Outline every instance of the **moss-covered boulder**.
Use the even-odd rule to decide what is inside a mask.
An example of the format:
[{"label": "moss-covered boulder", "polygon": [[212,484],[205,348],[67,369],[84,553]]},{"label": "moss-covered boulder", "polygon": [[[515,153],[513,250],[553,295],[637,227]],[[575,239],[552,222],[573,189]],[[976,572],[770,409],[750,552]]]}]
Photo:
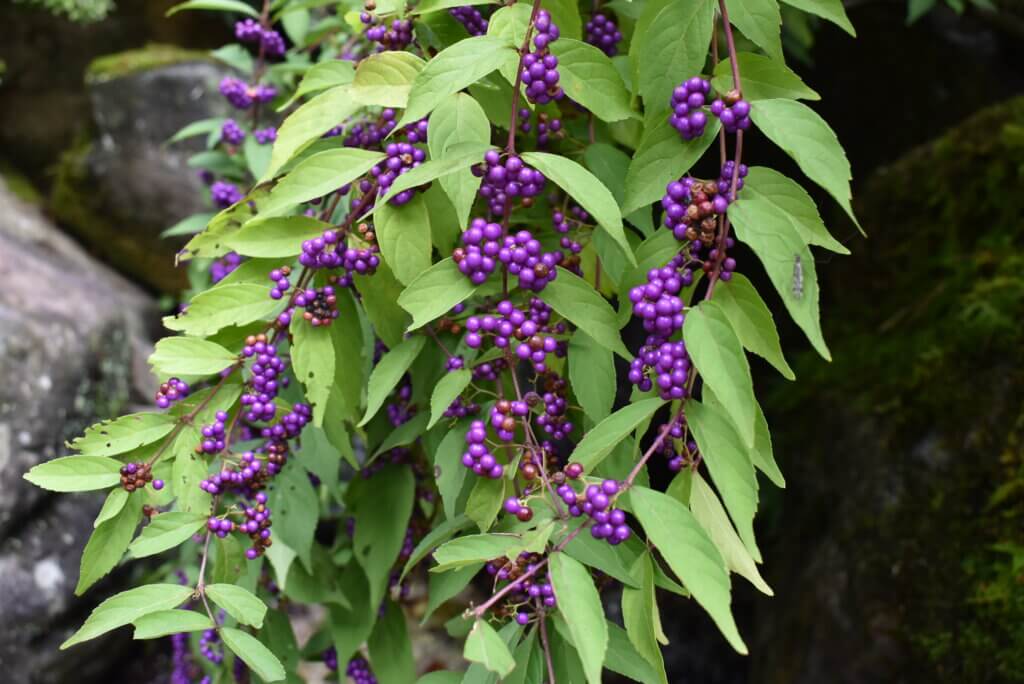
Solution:
[{"label": "moss-covered boulder", "polygon": [[775,392],[765,404],[789,486],[767,532],[766,577],[776,590],[776,599],[758,603],[752,681],[768,683],[821,682],[1024,682],[1024,97],[979,112],[940,138],[875,173],[858,191],[857,211],[870,237],[855,246],[853,256],[834,260],[823,269],[825,323],[835,362],[830,366],[808,356],[796,365],[799,382]]},{"label": "moss-covered boulder", "polygon": [[195,120],[228,114],[226,104],[216,88],[227,71],[198,53],[169,46],[154,45],[142,49],[101,57],[88,68],[87,81],[95,134],[64,153],[58,166],[50,204],[55,217],[97,256],[135,280],[161,292],[174,292],[186,286],[185,270],[176,268],[173,257],[180,244],[160,238],[160,232],[183,218],[208,207],[207,192],[186,159],[193,150],[188,144],[167,146],[168,137]]}]

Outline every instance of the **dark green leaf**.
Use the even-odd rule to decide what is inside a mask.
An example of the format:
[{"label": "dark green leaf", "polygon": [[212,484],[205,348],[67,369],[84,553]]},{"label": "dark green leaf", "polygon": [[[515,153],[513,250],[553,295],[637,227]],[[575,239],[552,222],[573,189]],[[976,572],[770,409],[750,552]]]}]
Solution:
[{"label": "dark green leaf", "polygon": [[93,527],[97,528],[103,523],[116,517],[124,508],[129,498],[130,494],[124,489],[120,487],[111,490],[105,500],[103,505],[94,522]]},{"label": "dark green leaf", "polygon": [[457,371],[446,373],[436,385],[431,396],[431,414],[427,429],[431,428],[442,418],[444,413],[456,398],[462,393],[472,380],[472,373],[467,368]]},{"label": "dark green leaf", "polygon": [[405,108],[412,84],[424,66],[423,60],[410,52],[398,51],[387,51],[368,56],[359,62],[351,87],[352,97],[363,104],[387,107]]},{"label": "dark green leaf", "polygon": [[313,406],[313,424],[317,426],[322,425],[330,392],[335,382],[335,351],[330,326],[314,326],[300,315],[293,315],[290,328],[292,336],[291,359],[294,369],[295,376],[305,387],[307,400]]},{"label": "dark green leaf", "polygon": [[566,553],[577,560],[606,574],[618,580],[628,587],[638,586],[638,581],[634,574],[624,562],[622,547],[613,547],[603,540],[596,540],[589,533],[585,532],[576,536],[565,548]]},{"label": "dark green leaf", "polygon": [[483,567],[484,563],[473,563],[440,573],[431,573],[428,578],[428,588],[427,593],[428,603],[421,622],[425,623],[428,619],[439,607],[462,591]]},{"label": "dark green leaf", "polygon": [[413,651],[407,630],[405,617],[400,605],[392,601],[387,601],[384,615],[378,620],[368,641],[369,658],[376,678],[382,684],[406,684],[413,681],[416,675],[416,664],[413,657]]},{"label": "dark green leaf", "polygon": [[604,664],[607,669],[625,676],[632,680],[646,684],[664,684],[666,678],[657,671],[653,665],[638,652],[628,638],[626,631],[613,622],[608,621],[607,626],[609,637],[608,648]]},{"label": "dark green leaf", "polygon": [[646,32],[641,34],[642,38],[639,49],[639,91],[643,98],[647,115],[658,114],[667,110],[673,88],[686,79],[701,72],[706,59],[714,21],[715,3],[711,0],[701,0],[693,2],[672,2],[661,7],[650,23]]},{"label": "dark green leaf", "polygon": [[278,173],[285,164],[297,153],[335,126],[341,123],[359,108],[360,104],[353,99],[350,85],[342,85],[331,88],[316,95],[287,117],[279,129],[273,148],[270,163],[260,182],[268,180]]},{"label": "dark green leaf", "polygon": [[787,4],[809,13],[823,18],[837,25],[851,36],[856,36],[856,32],[846,13],[845,8],[841,0],[782,0]]},{"label": "dark green leaf", "polygon": [[469,527],[472,521],[466,515],[459,515],[452,519],[446,520],[429,532],[419,543],[410,555],[403,569],[400,580],[404,578],[412,568],[438,547],[449,540],[454,535]]},{"label": "dark green leaf", "polygon": [[311,567],[310,554],[319,511],[318,499],[304,468],[298,460],[292,459],[275,478],[273,488],[270,494],[270,506],[274,516],[274,531],[275,545],[279,540],[295,551],[307,569]]},{"label": "dark green leaf", "polygon": [[259,13],[249,4],[240,0],[189,0],[171,8],[167,11],[166,16],[170,16],[178,12],[188,10],[210,10],[224,12],[235,12],[245,14],[254,18],[259,18]]},{"label": "dark green leaf", "polygon": [[257,218],[249,221],[241,230],[229,237],[226,241],[233,251],[246,256],[269,258],[279,258],[294,257],[301,253],[303,242],[319,237],[332,225],[301,214],[300,216]]},{"label": "dark green leaf", "polygon": [[718,283],[715,291],[714,302],[720,306],[740,341],[746,349],[760,356],[770,363],[786,378],[792,380],[795,376],[785,359],[780,345],[778,335],[771,312],[747,278],[741,274],[735,272],[730,281]]},{"label": "dark green leaf", "polygon": [[[490,140],[490,126],[484,110],[472,97],[464,93],[457,93],[440,102],[429,121],[428,130],[428,147],[432,159],[444,159],[449,150],[466,143],[478,143],[485,146]],[[481,180],[468,169],[440,177],[440,184],[456,209],[459,227],[466,226]]]},{"label": "dark green leaf", "polygon": [[588,417],[597,424],[609,416],[615,399],[616,383],[614,360],[611,352],[601,346],[583,330],[577,330],[570,340],[568,356],[569,376],[573,391]]},{"label": "dark green leaf", "polygon": [[505,497],[505,478],[494,479],[487,477],[477,477],[466,504],[466,513],[478,526],[483,533],[491,528],[500,510]]},{"label": "dark green leaf", "polygon": [[487,669],[504,677],[508,676],[515,667],[516,663],[509,648],[494,629],[484,620],[478,618],[475,623],[466,641],[463,654],[466,660],[479,663]]},{"label": "dark green leaf", "polygon": [[751,167],[747,176],[741,198],[763,200],[772,206],[758,205],[764,213],[764,221],[774,223],[788,223],[799,233],[806,244],[820,246],[839,254],[850,254],[849,250],[830,234],[819,214],[816,205],[808,194],[799,184],[778,172],[766,167]]},{"label": "dark green leaf", "polygon": [[430,570],[435,573],[462,567],[468,565],[485,562],[505,555],[508,549],[516,545],[519,541],[519,536],[507,534],[478,534],[460,537],[446,543],[437,549],[433,555],[437,565]]},{"label": "dark green leaf", "polygon": [[461,463],[461,457],[465,449],[465,440],[464,436],[469,424],[469,420],[465,419],[456,424],[455,428],[449,430],[433,455],[436,475],[436,482],[441,498],[446,517],[450,519],[455,518],[459,511],[458,506],[461,494],[463,490],[467,474],[471,472]]},{"label": "dark green leaf", "polygon": [[[740,30],[744,36],[764,50],[767,55],[781,63],[784,62],[781,38],[781,16],[777,0],[726,0],[730,22]],[[741,72],[744,90],[746,86],[745,75]]]},{"label": "dark green leaf", "polygon": [[390,347],[395,347],[402,342],[404,333],[409,323],[409,318],[399,305],[398,300],[403,291],[403,286],[395,277],[387,263],[381,262],[373,276],[355,276],[356,289],[361,297],[361,302],[375,333]]},{"label": "dark green leaf", "polygon": [[329,195],[343,186],[351,183],[367,173],[371,168],[386,156],[380,152],[345,147],[316,153],[302,160],[273,187],[265,203],[261,205],[259,216],[269,216],[311,200]]},{"label": "dark green leaf", "polygon": [[359,480],[357,491],[351,495],[356,525],[353,547],[356,558],[366,573],[370,586],[370,604],[377,607],[385,592],[391,568],[400,552],[414,503],[415,483],[411,470],[407,467],[391,466],[374,475],[372,480]]},{"label": "dark green leaf", "polygon": [[386,398],[397,385],[401,378],[407,371],[426,343],[426,338],[422,336],[414,336],[406,340],[386,353],[378,363],[371,374],[368,387],[367,408],[360,425],[365,425],[377,412],[383,404]]},{"label": "dark green leaf", "polygon": [[623,587],[621,602],[623,621],[629,641],[641,657],[654,667],[657,674],[657,681],[667,684],[667,677],[658,640],[661,630],[660,617],[655,595],[654,566],[650,553],[646,551],[638,556],[632,568],[632,573],[640,579],[640,586],[636,588]]}]

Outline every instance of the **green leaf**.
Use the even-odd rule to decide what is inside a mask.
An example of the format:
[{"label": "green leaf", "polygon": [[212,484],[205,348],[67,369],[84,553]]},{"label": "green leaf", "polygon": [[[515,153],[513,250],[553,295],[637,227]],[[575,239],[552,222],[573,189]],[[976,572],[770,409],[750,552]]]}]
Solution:
[{"label": "green leaf", "polygon": [[822,334],[818,305],[819,293],[813,255],[801,236],[789,221],[774,221],[774,211],[770,204],[762,199],[739,199],[730,205],[728,215],[735,229],[737,238],[749,246],[759,258],[792,318],[803,331],[817,352],[828,361],[832,359]]},{"label": "green leaf", "polygon": [[[769,57],[783,63],[784,59],[781,38],[781,16],[777,0],[726,0],[730,22],[740,30],[744,36],[763,49]],[[746,85],[745,74],[741,71],[744,89]]]},{"label": "green leaf", "polygon": [[513,657],[516,664],[512,674],[502,680],[502,684],[529,684],[535,682],[543,682],[545,669],[544,654],[537,648],[538,642],[538,628],[529,632],[520,642],[516,648]]},{"label": "green leaf", "polygon": [[218,373],[237,361],[238,356],[218,344],[202,339],[190,337],[166,337],[157,342],[153,353],[149,358],[149,363],[156,375],[163,378],[179,375],[206,375]]},{"label": "green leaf", "polygon": [[544,152],[527,152],[522,155],[523,160],[537,169],[575,199],[594,219],[599,225],[620,247],[629,262],[635,266],[635,258],[625,235],[618,206],[612,193],[592,174],[579,164],[565,157]]},{"label": "green leaf", "polygon": [[664,195],[667,184],[680,178],[701,158],[717,137],[720,126],[718,119],[713,117],[709,120],[701,137],[688,141],[682,141],[678,133],[668,122],[667,117],[659,117],[645,128],[644,135],[629,167],[625,182],[625,196],[623,202],[623,212],[627,215],[658,200]]},{"label": "green leaf", "polygon": [[751,167],[748,173],[741,196],[742,199],[763,200],[772,206],[758,205],[764,212],[763,221],[774,223],[788,223],[799,233],[806,244],[821,246],[833,252],[846,255],[851,252],[831,235],[825,226],[811,197],[799,184],[778,172],[766,167]]},{"label": "green leaf", "polygon": [[762,357],[777,369],[786,378],[792,380],[796,377],[785,359],[780,345],[778,335],[771,312],[750,281],[741,274],[735,273],[729,282],[719,282],[715,291],[714,301],[722,310],[744,348]]},{"label": "green leaf", "polygon": [[654,567],[650,553],[646,551],[636,559],[632,569],[634,575],[640,577],[640,586],[636,588],[624,587],[621,598],[622,615],[628,639],[642,657],[656,669],[657,681],[667,684],[667,677],[661,652],[658,642],[658,637],[661,633],[660,618],[655,594]]},{"label": "green leaf", "polygon": [[[489,144],[490,138],[490,125],[483,109],[473,98],[464,93],[457,93],[440,102],[428,123],[428,138],[427,143],[431,159],[445,159],[449,151],[467,143]],[[469,168],[440,177],[439,182],[455,208],[459,226],[468,226],[469,217],[481,179],[475,176]]]},{"label": "green leaf", "polygon": [[812,180],[832,195],[862,232],[850,203],[851,196],[850,185],[851,172],[848,160],[834,132],[820,116],[804,104],[791,100],[773,99],[752,102],[750,115],[757,128],[795,160],[803,172]]},{"label": "green leaf", "polygon": [[94,638],[119,627],[126,625],[147,614],[173,608],[184,602],[192,593],[192,588],[175,584],[150,584],[119,593],[99,604],[91,613],[81,628],[60,645],[60,649],[64,650],[74,645]]},{"label": "green leaf", "polygon": [[[335,357],[335,384],[329,396],[328,409],[325,415],[325,429],[331,442],[351,462],[355,462],[351,450],[351,441],[343,421],[354,421],[360,414],[360,407],[367,369],[364,360],[364,349],[363,326],[356,302],[351,291],[336,291],[338,316],[330,327]],[[343,359],[339,364],[336,359]]]},{"label": "green leaf", "polygon": [[348,563],[340,573],[339,586],[345,595],[351,597],[351,606],[328,605],[331,634],[340,662],[346,662],[364,642],[371,633],[374,624],[378,618],[379,604],[372,604],[369,587],[363,571],[358,563]]},{"label": "green leaf", "polygon": [[758,486],[753,464],[733,425],[720,410],[690,399],[685,406],[687,420],[712,479],[724,499],[725,505],[739,532],[740,537],[754,560],[760,562],[761,558],[754,535],[753,522],[758,503]]},{"label": "green leaf", "polygon": [[351,88],[352,97],[363,104],[390,107],[405,108],[413,82],[425,64],[423,60],[410,52],[398,51],[387,51],[368,56],[359,62]]},{"label": "green leaf", "polygon": [[387,202],[379,202],[374,214],[375,218],[374,227],[383,258],[387,262],[395,276],[402,284],[408,285],[431,266],[431,253],[432,249],[429,214],[422,194],[416,194],[410,201],[401,206],[394,206]]},{"label": "green leaf", "polygon": [[193,298],[184,312],[163,318],[163,323],[168,329],[200,337],[209,336],[228,326],[240,326],[268,317],[281,306],[279,302],[269,297],[269,288],[264,285],[242,283],[221,286],[200,293]]},{"label": "green leaf", "polygon": [[616,379],[614,361],[612,353],[600,345],[583,330],[577,330],[570,339],[568,355],[569,376],[573,391],[588,417],[596,423],[606,419],[611,412],[616,392]]},{"label": "green leaf", "polygon": [[119,484],[120,478],[119,471],[122,463],[113,459],[100,456],[68,456],[55,459],[35,466],[23,475],[24,479],[48,491],[65,492],[87,491],[105,488]]},{"label": "green leaf", "polygon": [[440,573],[431,573],[428,578],[427,607],[421,622],[425,623],[436,610],[449,600],[461,592],[480,571],[483,567],[484,563],[475,563]]},{"label": "green leaf", "polygon": [[266,682],[273,682],[285,680],[286,675],[285,670],[275,655],[257,639],[248,633],[232,628],[221,628],[220,634],[224,644],[254,672]]},{"label": "green leaf", "polygon": [[604,662],[608,641],[608,632],[600,597],[588,570],[582,564],[565,554],[558,553],[550,555],[549,566],[550,576],[559,605],[564,614],[573,616],[567,622],[569,630],[582,661],[587,680],[591,684],[600,683],[602,666]]},{"label": "green leaf", "polygon": [[465,419],[457,423],[456,427],[448,431],[433,455],[436,475],[436,482],[441,498],[446,517],[451,519],[456,517],[458,504],[464,485],[468,470],[461,462],[461,456],[465,449],[465,441],[464,436],[469,424],[469,420]]},{"label": "green leaf", "polygon": [[754,420],[756,403],[749,366],[739,339],[721,308],[713,300],[702,302],[687,313],[683,327],[683,336],[687,350],[696,369],[722,402],[726,412],[746,445],[752,446],[754,442]]},{"label": "green leaf", "polygon": [[[804,83],[799,76],[780,61],[754,53],[740,52],[738,56],[741,76],[743,98],[748,101],[782,98],[793,99],[820,100],[820,95]],[[716,64],[712,85],[717,92],[724,93],[733,88],[730,59],[726,59]]]},{"label": "green leaf", "polygon": [[585,472],[590,473],[611,451],[618,443],[627,437],[643,422],[649,419],[666,402],[659,398],[648,398],[629,404],[609,416],[587,432],[577,445],[569,459],[570,462],[578,462],[584,466]]},{"label": "green leaf", "polygon": [[[260,207],[259,217],[271,216],[310,200],[329,195],[343,186],[353,182],[370,171],[373,166],[385,158],[385,153],[345,147],[316,153],[302,160],[274,186],[266,200]],[[328,226],[324,226],[320,230],[321,234]]]},{"label": "green leaf", "polygon": [[129,496],[123,508],[113,517],[100,524],[91,535],[86,545],[81,558],[79,578],[75,590],[75,595],[80,595],[108,573],[118,564],[128,547],[140,519],[143,500],[141,493],[134,496]]},{"label": "green leaf", "polygon": [[292,460],[276,477],[274,487],[270,494],[270,507],[275,516],[274,533],[276,541],[282,541],[296,552],[301,561],[308,568],[312,567],[310,555],[319,512],[318,500],[304,468],[298,461]]},{"label": "green leaf", "polygon": [[639,50],[639,92],[643,98],[647,115],[658,114],[667,111],[672,91],[681,81],[701,72],[706,59],[714,22],[715,3],[711,0],[701,0],[692,2],[672,2],[661,8],[654,17],[643,37]]},{"label": "green leaf", "polygon": [[356,288],[361,297],[361,302],[374,331],[388,346],[395,347],[402,342],[409,318],[400,306],[397,301],[402,292],[402,285],[395,277],[387,263],[382,261],[372,276],[355,276]]},{"label": "green leaf", "polygon": [[197,426],[186,426],[177,437],[172,447],[174,458],[171,483],[176,499],[176,508],[181,511],[196,513],[210,513],[212,496],[198,486],[207,477],[209,465],[205,457],[196,454],[194,448],[203,439]]},{"label": "green leaf", "polygon": [[[472,663],[467,669],[466,673],[462,680],[462,684],[498,684],[499,676],[489,671],[481,663]],[[510,651],[516,646],[524,629],[513,620],[509,620],[498,632],[498,636],[502,639]],[[455,617],[464,624],[468,626],[468,622]],[[458,628],[464,628],[460,624]],[[465,636],[468,636],[468,630]]]},{"label": "green leaf", "polygon": [[693,476],[690,500],[690,508],[694,516],[705,530],[723,557],[728,568],[732,571],[746,578],[762,593],[772,596],[773,592],[760,575],[754,560],[735,531],[720,501],[708,484],[695,472]]},{"label": "green leaf", "polygon": [[256,218],[247,222],[243,228],[227,238],[226,242],[232,250],[246,256],[269,258],[278,258],[295,257],[301,253],[303,242],[320,237],[324,231],[330,229],[332,225],[301,214],[300,216]]},{"label": "green leaf", "polygon": [[603,540],[596,540],[589,533],[585,532],[572,539],[564,550],[571,557],[616,579],[629,587],[639,587],[638,581],[624,560],[621,546],[615,548]]},{"label": "green leaf", "polygon": [[413,681],[416,675],[416,665],[403,611],[400,605],[392,601],[387,601],[384,615],[378,620],[368,641],[368,653],[375,677],[382,684],[406,684]]},{"label": "green leaf", "polygon": [[[587,167],[604,185],[610,189],[617,203],[621,206],[625,197],[625,181],[631,161],[631,157],[617,147],[607,143],[595,143],[588,146],[584,153],[584,159]],[[651,212],[642,210],[623,217],[646,235],[651,235],[655,231]]]},{"label": "green leaf", "polygon": [[293,156],[332,128],[345,120],[359,108],[360,104],[352,97],[350,85],[342,85],[331,88],[316,95],[287,117],[278,130],[269,165],[259,182],[264,182],[275,176]]},{"label": "green leaf", "polygon": [[487,477],[477,477],[466,504],[466,513],[478,526],[483,533],[491,528],[500,510],[505,497],[505,478],[494,479]]},{"label": "green leaf", "polygon": [[426,343],[426,338],[422,336],[415,336],[407,339],[384,355],[374,368],[369,380],[367,403],[367,408],[363,418],[359,425],[363,426],[375,415],[391,392],[397,385],[401,378],[407,371]]},{"label": "green leaf", "polygon": [[476,82],[505,63],[517,58],[515,47],[508,40],[492,36],[478,36],[462,40],[436,54],[415,79],[409,98],[408,106],[397,126],[398,129],[427,115],[449,96]]},{"label": "green leaf", "polygon": [[177,546],[189,539],[206,524],[207,516],[193,513],[177,512],[165,512],[153,517],[151,522],[143,528],[141,535],[127,548],[133,558],[141,558],[157,554]]},{"label": "green leaf", "polygon": [[508,534],[477,534],[460,537],[450,541],[439,547],[432,555],[438,564],[429,570],[432,574],[458,568],[477,563],[481,563],[504,556],[508,550],[516,545],[519,541],[519,536]]},{"label": "green leaf", "polygon": [[399,580],[400,581],[422,560],[432,553],[437,547],[451,539],[454,535],[469,527],[472,521],[466,516],[461,514],[454,518],[446,520],[429,532],[417,545],[406,562]]},{"label": "green leaf", "polygon": [[251,592],[239,586],[231,584],[212,584],[205,587],[205,593],[215,603],[241,624],[250,625],[258,629],[262,627],[267,610],[266,604]]},{"label": "green leaf", "polygon": [[258,19],[260,15],[252,6],[241,0],[190,0],[170,8],[165,15],[169,17],[178,12],[188,10],[209,10],[225,12],[235,12],[245,14],[251,17]]},{"label": "green leaf", "polygon": [[195,121],[183,127],[167,140],[167,144],[172,144],[176,142],[201,135],[208,135],[214,133],[219,134],[226,119],[222,117],[217,117],[213,118],[208,118]]},{"label": "green leaf", "polygon": [[322,426],[330,392],[335,382],[336,360],[332,334],[329,326],[314,326],[300,315],[293,315],[290,327],[292,337],[291,356],[295,377],[302,383],[306,390],[306,400],[313,406],[313,425]]},{"label": "green leaf", "polygon": [[616,314],[606,300],[585,281],[569,271],[559,267],[557,278],[548,283],[540,294],[540,298],[559,314],[584,331],[600,345],[627,360],[631,360],[631,356],[623,344],[619,335]]},{"label": "green leaf", "polygon": [[748,651],[739,634],[730,610],[731,594],[729,577],[722,558],[711,541],[688,509],[682,504],[668,495],[638,486],[630,490],[629,495],[634,513],[640,521],[649,539],[658,548],[672,570],[680,579],[696,600],[708,613],[733,647],[742,655]]},{"label": "green leaf", "polygon": [[[103,421],[88,428],[83,435],[71,442],[70,447],[81,452],[83,456],[111,456],[127,452],[157,441],[173,429],[175,420],[171,415],[157,413],[137,413],[123,416],[113,420]],[[100,469],[109,472],[110,464],[93,459],[87,463],[75,464],[70,467],[84,469],[81,475],[97,474]],[[72,457],[58,458],[34,468],[29,472],[44,472],[54,468],[57,475],[61,475],[61,468],[69,467],[66,462]],[[97,488],[110,485],[98,485],[90,488]],[[55,491],[80,491],[72,489]],[[70,473],[64,477],[75,475]]]},{"label": "green leaf", "polygon": [[[438,671],[429,672],[416,680],[415,684],[461,684],[465,673],[446,670],[440,670]],[[464,1],[462,0],[437,0],[440,2],[447,2],[456,3]]]},{"label": "green leaf", "polygon": [[[410,14],[421,15],[436,12],[467,4],[464,0],[425,0],[419,3],[410,10]],[[472,0],[468,4],[474,6],[498,4],[497,0]]]},{"label": "green leaf", "polygon": [[133,639],[150,639],[168,636],[173,634],[214,629],[213,621],[205,614],[190,610],[172,609],[149,613],[133,621],[135,628]]},{"label": "green leaf", "polygon": [[410,445],[424,433],[429,417],[427,413],[419,413],[406,422],[389,432],[381,443],[373,452],[373,458],[396,447]]},{"label": "green leaf", "polygon": [[458,371],[446,373],[435,387],[431,397],[431,414],[427,429],[429,429],[441,419],[444,413],[455,399],[462,393],[472,380],[472,372],[466,368]]},{"label": "green leaf", "polygon": [[373,476],[372,481],[360,479],[358,489],[352,496],[352,500],[356,525],[353,547],[355,557],[366,573],[370,586],[370,604],[377,607],[387,588],[390,571],[400,552],[413,508],[415,493],[415,484],[412,472],[408,467],[388,467]]},{"label": "green leaf", "polygon": [[408,327],[410,331],[421,327],[447,313],[456,305],[473,295],[476,289],[466,276],[461,273],[450,256],[435,264],[418,276],[398,297],[398,304],[413,316],[413,323]]},{"label": "green leaf", "polygon": [[637,116],[630,107],[630,95],[622,79],[609,57],[599,49],[589,44],[563,36],[551,44],[551,51],[559,60],[560,85],[570,98],[592,112],[597,118],[607,122],[619,121]]},{"label": "green leaf", "polygon": [[253,136],[251,135],[246,137],[243,144],[243,152],[246,165],[251,175],[255,178],[261,177],[268,165],[272,151],[271,145],[262,144]]},{"label": "green leaf", "polygon": [[465,643],[463,655],[466,660],[482,664],[488,670],[494,672],[503,677],[507,676],[515,669],[516,663],[509,648],[494,629],[484,620],[478,618],[475,623]]},{"label": "green leaf", "polygon": [[343,60],[331,60],[311,66],[307,69],[293,96],[284,104],[278,108],[279,112],[286,110],[302,97],[334,87],[351,83],[354,78],[355,72],[354,66],[351,62]]},{"label": "green leaf", "polygon": [[213,213],[202,212],[202,213],[193,214],[161,232],[159,237],[164,238],[186,235],[193,235],[203,230],[213,217]]},{"label": "green leaf", "polygon": [[129,498],[129,492],[122,488],[118,488],[112,489],[106,498],[103,505],[94,522],[93,527],[97,528],[103,523],[116,517],[124,508]]},{"label": "green leaf", "polygon": [[851,36],[856,37],[856,32],[846,13],[845,8],[841,0],[783,0],[786,4],[806,12],[820,17],[837,25]]},{"label": "green leaf", "polygon": [[467,142],[449,149],[447,158],[430,160],[415,167],[399,176],[381,199],[377,201],[377,207],[374,213],[378,213],[383,207],[381,203],[408,189],[423,185],[457,172],[469,170],[472,165],[479,163],[491,146],[472,142]]}]

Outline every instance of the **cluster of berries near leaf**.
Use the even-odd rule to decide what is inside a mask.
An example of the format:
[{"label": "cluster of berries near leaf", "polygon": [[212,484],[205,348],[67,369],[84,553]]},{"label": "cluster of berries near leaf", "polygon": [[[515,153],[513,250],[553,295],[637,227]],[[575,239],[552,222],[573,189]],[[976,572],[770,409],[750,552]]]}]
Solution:
[{"label": "cluster of berries near leaf", "polygon": [[[730,610],[733,575],[765,592],[754,525],[760,486],[785,486],[753,388],[748,352],[792,378],[762,288],[771,286],[813,347],[826,358],[811,245],[839,251],[802,185],[744,155],[744,138],[755,134],[779,146],[850,215],[849,165],[828,125],[800,100],[818,98],[783,62],[779,28],[729,18],[726,2],[665,3],[637,0],[627,17],[585,4],[462,5],[367,2],[356,16],[322,3],[281,0],[253,8],[244,3],[185,3],[178,8],[235,11],[235,45],[214,54],[237,70],[218,85],[235,116],[195,122],[174,137],[206,139],[196,158],[214,213],[187,218],[167,233],[191,236],[179,256],[193,279],[149,360],[160,382],[153,409],[97,424],[69,445],[77,453],[35,466],[25,477],[53,491],[109,490],[83,557],[78,592],[88,589],[123,560],[161,555],[164,576],[106,599],[64,643],[69,647],[131,623],[137,639],[169,636],[173,684],[294,680],[304,660],[361,682],[414,682],[437,664],[415,660],[405,614],[425,620],[447,603],[448,633],[464,637],[465,672],[433,672],[422,681],[601,682],[606,668],[641,682],[670,681],[657,642],[662,592],[692,596],[726,641],[747,652]],[[297,604],[319,604],[312,636],[299,649],[289,620]],[[620,595],[625,627],[605,617],[606,605]]]}]

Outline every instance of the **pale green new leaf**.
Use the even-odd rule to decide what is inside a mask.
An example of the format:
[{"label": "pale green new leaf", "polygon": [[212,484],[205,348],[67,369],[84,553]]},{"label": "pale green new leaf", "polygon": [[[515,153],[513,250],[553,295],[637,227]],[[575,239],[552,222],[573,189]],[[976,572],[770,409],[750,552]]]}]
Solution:
[{"label": "pale green new leaf", "polygon": [[269,649],[253,636],[240,630],[231,628],[221,628],[220,634],[226,646],[247,665],[250,669],[267,682],[283,681],[286,676],[285,670],[278,659]]},{"label": "pale green new leaf", "polygon": [[417,329],[447,313],[456,305],[473,295],[476,288],[465,275],[461,273],[450,256],[440,261],[421,273],[398,297],[398,305],[411,314],[413,318],[409,331]]},{"label": "pale green new leaf", "polygon": [[[782,98],[794,99],[821,100],[820,95],[804,83],[798,75],[781,62],[765,56],[747,52],[738,52],[738,58],[741,76],[743,98],[748,101]],[[716,92],[725,93],[732,89],[733,85],[730,59],[724,59],[715,66],[712,85]]]},{"label": "pale green new leaf", "polygon": [[556,279],[548,283],[540,294],[540,298],[559,314],[583,330],[600,345],[627,360],[631,360],[631,356],[622,341],[618,329],[617,316],[607,301],[584,280],[566,269],[559,267]]},{"label": "pale green new leaf", "polygon": [[266,604],[251,592],[244,588],[233,584],[211,584],[204,588],[206,595],[238,622],[258,628],[262,627],[267,610]]},{"label": "pale green new leaf", "polygon": [[182,375],[207,375],[220,372],[235,362],[238,358],[236,354],[213,342],[197,338],[176,336],[164,338],[157,342],[154,351],[149,358],[149,363],[157,377],[165,378]]},{"label": "pale green new leaf", "polygon": [[35,466],[23,475],[24,479],[44,489],[57,492],[67,492],[88,491],[110,487],[119,483],[121,462],[102,456],[93,456],[81,455],[57,458]]},{"label": "pale green new leaf", "polygon": [[549,573],[559,605],[564,614],[572,617],[566,622],[582,661],[587,680],[591,684],[599,684],[608,643],[608,632],[600,597],[588,570],[582,564],[565,554],[557,553],[550,556]]},{"label": "pale green new leaf", "polygon": [[165,512],[153,517],[150,523],[144,527],[142,533],[128,548],[129,553],[135,558],[141,558],[157,554],[177,546],[189,539],[206,524],[207,516],[202,514],[181,512]]},{"label": "pale green new leaf", "polygon": [[147,614],[177,607],[192,594],[193,588],[176,584],[150,584],[134,588],[118,594],[104,601],[94,609],[81,628],[60,645],[61,650],[96,637],[117,628],[131,623]]},{"label": "pale green new leaf", "polygon": [[508,647],[498,634],[485,620],[477,619],[465,643],[463,654],[466,660],[479,663],[487,669],[504,677],[509,675],[515,667],[516,663]]}]

